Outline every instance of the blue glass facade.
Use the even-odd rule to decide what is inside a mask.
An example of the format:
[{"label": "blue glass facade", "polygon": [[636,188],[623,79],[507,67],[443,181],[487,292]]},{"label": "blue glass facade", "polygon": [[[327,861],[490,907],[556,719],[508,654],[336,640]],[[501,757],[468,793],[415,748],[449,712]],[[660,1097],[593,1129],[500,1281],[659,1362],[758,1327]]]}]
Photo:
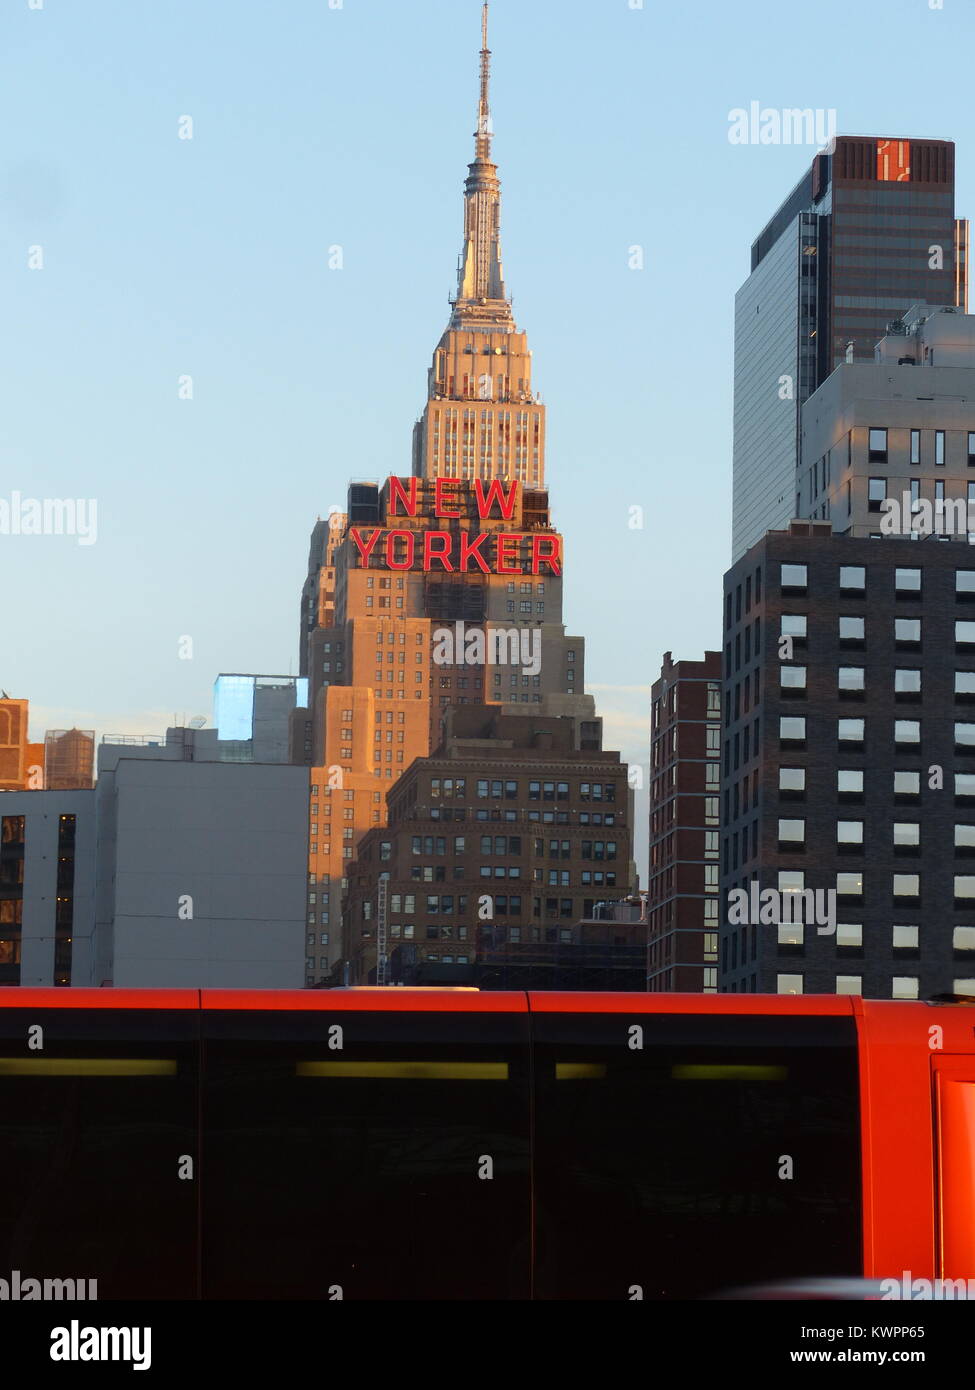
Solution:
[{"label": "blue glass facade", "polygon": [[733,458],[733,555],[736,560],[765,531],[787,525],[794,507],[797,417],[796,397],[799,389],[799,298],[796,291],[800,256],[799,219],[795,217],[737,294],[735,311],[734,449]]},{"label": "blue glass facade", "polygon": [[219,740],[246,741],[252,739],[255,677],[246,675],[218,675],[214,687],[214,716]]}]

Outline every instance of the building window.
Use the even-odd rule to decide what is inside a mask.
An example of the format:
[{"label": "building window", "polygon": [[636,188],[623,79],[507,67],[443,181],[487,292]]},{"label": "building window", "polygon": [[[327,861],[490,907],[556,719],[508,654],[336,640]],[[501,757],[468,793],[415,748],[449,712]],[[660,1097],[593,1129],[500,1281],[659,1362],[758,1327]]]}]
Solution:
[{"label": "building window", "polygon": [[862,594],[865,590],[865,567],[859,566],[841,566],[839,571],[840,577],[839,581],[841,594]]},{"label": "building window", "polygon": [[865,669],[861,667],[840,667],[838,671],[838,689],[840,694],[851,695],[862,695],[865,690]]},{"label": "building window", "polygon": [[852,646],[862,646],[865,639],[865,618],[856,616],[840,616],[839,621],[839,640],[841,644]]},{"label": "building window", "polygon": [[909,851],[918,851],[920,844],[920,822],[894,822],[892,829],[893,844],[896,850]]},{"label": "building window", "polygon": [[920,733],[921,725],[919,720],[896,720],[894,724],[894,740],[896,745],[919,745],[921,740]]},{"label": "building window", "polygon": [[805,793],[806,781],[806,769],[799,767],[793,767],[779,766],[779,791],[791,796],[800,796]]},{"label": "building window", "polygon": [[836,994],[857,995],[862,992],[862,976],[858,975],[842,975],[838,974],[836,977]]},{"label": "building window", "polygon": [[846,747],[862,747],[865,739],[865,719],[839,719],[837,723],[839,744]]},{"label": "building window", "polygon": [[954,829],[954,842],[956,856],[970,856],[975,855],[975,824],[955,824]]},{"label": "building window", "polygon": [[918,998],[919,981],[917,977],[894,976],[892,980],[892,999],[911,1000]]},{"label": "building window", "polygon": [[855,871],[847,871],[836,873],[836,890],[837,896],[847,899],[862,899],[863,891],[863,876],[861,872]]},{"label": "building window", "polygon": [[[804,892],[805,882],[805,875],[803,870],[778,870],[777,875],[777,887],[780,894],[792,895]],[[797,916],[797,913],[790,913],[789,916]]]},{"label": "building window", "polygon": [[837,792],[840,800],[853,800],[862,801],[864,788],[864,774],[862,770],[844,769],[837,769]]},{"label": "building window", "polygon": [[895,568],[895,593],[899,596],[913,596],[921,593],[921,570],[917,568]]},{"label": "building window", "polygon": [[872,512],[881,512],[882,504],[886,497],[886,480],[882,477],[870,477],[868,481],[868,510]]},{"label": "building window", "polygon": [[903,699],[916,699],[920,697],[921,691],[921,670],[917,668],[897,668],[894,674],[894,685],[895,697]]},{"label": "building window", "polygon": [[910,464],[915,465],[920,464],[920,430],[916,429],[912,429],[910,433]]},{"label": "building window", "polygon": [[[806,693],[807,668],[803,666],[783,664],[780,668],[781,689],[783,693]],[[714,730],[716,736],[718,731]]]},{"label": "building window", "polygon": [[838,948],[844,948],[852,951],[862,949],[862,924],[843,923],[836,926],[836,944]]},{"label": "building window", "polygon": [[802,947],[804,943],[804,925],[801,921],[794,923],[778,922],[777,927],[777,940],[779,947]]},{"label": "building window", "polygon": [[918,799],[920,795],[920,773],[913,771],[894,771],[894,794],[895,800],[908,800]]},{"label": "building window", "polygon": [[778,839],[779,849],[790,850],[805,849],[805,819],[778,819]]},{"label": "building window", "polygon": [[941,467],[945,466],[945,431],[938,429],[935,433],[935,465]]},{"label": "building window", "polygon": [[868,434],[868,461],[872,463],[886,463],[888,455],[887,446],[887,428],[870,428]]},{"label": "building window", "polygon": [[967,875],[955,875],[954,880],[954,897],[956,906],[965,907],[975,907],[975,876]]},{"label": "building window", "polygon": [[806,717],[782,716],[779,721],[779,729],[780,745],[793,747],[804,746],[806,738]]},{"label": "building window", "polygon": [[803,993],[803,976],[799,974],[780,974],[776,975],[776,991],[780,994],[792,994],[797,995]]},{"label": "building window", "polygon": [[803,564],[789,564],[783,563],[781,567],[781,588],[783,592],[805,592],[807,588],[807,566]]},{"label": "building window", "polygon": [[894,924],[892,928],[892,948],[898,950],[919,950],[919,929],[917,925]]},{"label": "building window", "polygon": [[864,833],[864,822],[859,820],[837,820],[836,836],[838,848],[842,851],[862,852]]}]

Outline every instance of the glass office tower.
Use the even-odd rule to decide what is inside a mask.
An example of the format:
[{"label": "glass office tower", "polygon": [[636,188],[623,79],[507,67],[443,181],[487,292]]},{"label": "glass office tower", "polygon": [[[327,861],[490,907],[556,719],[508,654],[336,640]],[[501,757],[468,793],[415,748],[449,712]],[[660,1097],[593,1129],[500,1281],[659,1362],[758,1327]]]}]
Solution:
[{"label": "glass office tower", "polygon": [[737,559],[769,529],[782,529],[794,517],[801,405],[842,360],[872,361],[875,343],[915,304],[956,305],[967,310],[967,223],[954,215],[954,147],[951,142],[839,136],[831,147],[815,156],[812,165],[753,243],[750,275],[736,296],[733,515],[733,561]]}]

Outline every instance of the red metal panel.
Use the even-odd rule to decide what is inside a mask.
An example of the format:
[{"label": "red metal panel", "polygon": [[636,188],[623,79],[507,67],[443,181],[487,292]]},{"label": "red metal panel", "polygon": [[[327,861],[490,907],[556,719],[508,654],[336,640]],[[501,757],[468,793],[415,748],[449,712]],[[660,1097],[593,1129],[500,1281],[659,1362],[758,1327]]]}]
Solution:
[{"label": "red metal panel", "polygon": [[901,1279],[905,1271],[922,1278],[935,1277],[935,1243],[934,1120],[932,1106],[932,1060],[946,1053],[975,1054],[975,1006],[933,1006],[917,1003],[857,1001],[860,1057],[864,1200],[864,1272],[867,1277]]},{"label": "red metal panel", "polygon": [[548,992],[528,992],[529,1006],[534,1013],[669,1013],[734,1015],[849,1016],[853,1011],[852,996],[816,995],[803,996],[783,995],[675,993],[593,993],[552,991]]},{"label": "red metal panel", "polygon": [[332,1012],[344,1010],[372,1010],[402,1012],[487,1012],[522,1013],[528,1011],[525,993],[464,990],[428,990],[397,987],[377,988],[278,991],[205,989],[201,991],[201,1008],[216,1010],[276,1010]]},{"label": "red metal panel", "polygon": [[935,1086],[938,1162],[938,1275],[945,1279],[975,1279],[975,1056],[936,1056],[932,1057]]},{"label": "red metal panel", "polygon": [[200,1007],[199,991],[194,989],[134,989],[54,987],[48,988],[15,987],[0,990],[0,1007],[59,1009],[171,1009],[175,1010],[196,1009]]}]

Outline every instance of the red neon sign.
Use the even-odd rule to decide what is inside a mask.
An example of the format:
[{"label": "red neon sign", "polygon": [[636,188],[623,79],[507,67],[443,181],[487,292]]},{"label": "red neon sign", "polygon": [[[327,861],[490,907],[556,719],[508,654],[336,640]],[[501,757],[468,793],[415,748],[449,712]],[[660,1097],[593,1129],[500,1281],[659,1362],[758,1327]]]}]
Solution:
[{"label": "red neon sign", "polygon": [[[513,532],[460,533],[456,538],[448,531],[373,528],[367,532],[358,527],[351,527],[348,534],[359,553],[358,568],[366,568],[373,553],[383,554],[386,568],[399,571],[418,568],[427,573],[438,567],[443,571],[464,573],[475,571],[505,575],[529,573],[538,575],[546,565],[550,574],[561,576],[561,536],[554,533],[526,535]],[[527,571],[520,557],[520,541],[531,540],[529,567]]]}]

